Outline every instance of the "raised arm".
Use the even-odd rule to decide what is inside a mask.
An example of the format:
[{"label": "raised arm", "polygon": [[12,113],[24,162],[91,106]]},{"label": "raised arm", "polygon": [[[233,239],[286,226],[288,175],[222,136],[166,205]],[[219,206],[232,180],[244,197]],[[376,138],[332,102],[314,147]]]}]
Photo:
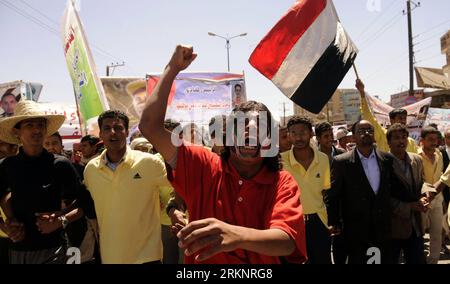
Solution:
[{"label": "raised arm", "polygon": [[369,107],[365,93],[365,86],[361,80],[357,79],[355,87],[357,88],[360,94],[361,100],[361,109],[362,119],[366,120],[372,123],[374,127],[374,137],[376,141],[378,149],[385,152],[389,152],[390,150],[387,141],[386,135],[386,131],[383,127],[377,120],[372,112]]},{"label": "raised arm", "polygon": [[172,133],[164,128],[164,122],[167,106],[168,99],[172,85],[178,73],[185,69],[194,61],[197,56],[193,51],[193,47],[178,45],[169,63],[166,67],[159,81],[151,95],[147,100],[146,105],[141,117],[139,128],[144,137],[148,139],[151,144],[156,148],[166,161],[170,161],[174,159],[177,147],[172,143],[171,138]]},{"label": "raised arm", "polygon": [[7,179],[8,174],[0,164],[0,206],[6,218],[4,221],[0,215],[0,230],[6,233],[9,238],[14,242],[18,242],[22,241],[25,237],[25,231],[23,223],[18,222],[15,218],[12,207],[11,193],[8,188],[9,186]]},{"label": "raised arm", "polygon": [[14,243],[22,241],[25,237],[25,232],[23,223],[16,221],[13,215],[12,210],[11,199],[11,195],[12,194],[8,193],[1,198],[0,202],[0,206],[1,206],[6,218],[6,220],[0,217],[0,229],[7,234],[8,238],[10,238]]}]

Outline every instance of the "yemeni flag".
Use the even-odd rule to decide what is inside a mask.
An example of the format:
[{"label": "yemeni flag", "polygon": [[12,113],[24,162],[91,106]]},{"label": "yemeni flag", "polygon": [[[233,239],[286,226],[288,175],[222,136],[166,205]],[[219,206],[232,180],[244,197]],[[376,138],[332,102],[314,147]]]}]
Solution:
[{"label": "yemeni flag", "polygon": [[289,98],[295,103],[308,111],[318,114],[330,99],[352,65],[358,52],[356,47],[344,29],[340,22],[334,6],[332,0],[298,0],[287,13],[263,39],[253,52],[249,60],[250,64],[271,81]]}]

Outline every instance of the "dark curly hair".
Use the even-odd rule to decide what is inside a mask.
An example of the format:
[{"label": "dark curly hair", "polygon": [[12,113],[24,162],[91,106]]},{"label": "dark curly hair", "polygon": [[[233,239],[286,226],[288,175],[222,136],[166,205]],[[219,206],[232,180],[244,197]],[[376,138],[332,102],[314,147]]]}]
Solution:
[{"label": "dark curly hair", "polygon": [[[268,137],[271,137],[271,127],[274,121],[271,113],[269,109],[263,104],[259,102],[253,101],[249,101],[239,105],[235,107],[230,115],[227,120],[227,125],[237,125],[237,120],[236,113],[241,112],[246,113],[255,111],[260,112],[266,112],[268,120],[267,127],[267,133]],[[263,157],[263,165],[266,166],[269,171],[273,172],[277,172],[282,170],[281,156],[278,154],[273,157]],[[222,160],[226,162],[230,157],[233,146],[226,146],[222,154],[221,153]],[[234,137],[227,137],[227,141],[226,145],[234,145]]]},{"label": "dark curly hair", "polygon": [[389,114],[390,120],[394,120],[397,116],[402,115],[403,115],[407,116],[408,114],[408,113],[405,109],[401,109],[400,108],[392,110]]},{"label": "dark curly hair", "polygon": [[328,122],[322,122],[324,123],[317,124],[315,127],[315,133],[318,138],[320,138],[322,134],[326,132],[331,130],[332,132],[333,128],[332,125]]},{"label": "dark curly hair", "polygon": [[80,142],[82,143],[83,142],[87,142],[92,146],[93,146],[99,143],[100,142],[100,138],[96,136],[92,135],[87,135],[83,137],[82,138]]},{"label": "dark curly hair", "polygon": [[63,141],[62,137],[58,131],[49,136],[50,137],[56,137],[59,141],[62,146],[63,142]]},{"label": "dark curly hair", "polygon": [[129,119],[127,115],[123,112],[119,110],[110,110],[103,112],[98,118],[98,124],[100,129],[102,128],[103,122],[106,118],[118,119],[122,120],[124,123],[125,129],[128,130],[129,128]]},{"label": "dark curly hair", "polygon": [[434,127],[428,126],[426,127],[424,127],[421,132],[421,137],[422,139],[426,139],[427,136],[432,134],[436,134],[439,137],[441,137],[441,133],[436,129]]},{"label": "dark curly hair", "polygon": [[302,124],[306,126],[312,133],[313,129],[313,125],[312,121],[308,117],[295,115],[296,116],[291,117],[288,122],[287,125],[288,130],[290,127],[298,124]]},{"label": "dark curly hair", "polygon": [[399,123],[395,123],[397,124],[394,124],[388,129],[386,134],[388,142],[389,141],[390,141],[392,137],[394,132],[400,132],[406,134],[408,137],[409,135],[409,133],[407,127]]}]

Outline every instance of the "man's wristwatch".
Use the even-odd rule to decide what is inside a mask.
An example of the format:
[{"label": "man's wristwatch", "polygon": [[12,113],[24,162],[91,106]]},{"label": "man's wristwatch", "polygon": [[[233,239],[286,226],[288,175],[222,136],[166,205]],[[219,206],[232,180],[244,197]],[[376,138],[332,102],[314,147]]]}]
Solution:
[{"label": "man's wristwatch", "polygon": [[65,215],[63,215],[57,218],[61,221],[62,227],[64,229],[66,229],[67,225],[68,227],[69,222]]},{"label": "man's wristwatch", "polygon": [[171,216],[169,215],[171,214],[169,214],[171,210],[171,209],[175,209],[178,210],[178,207],[176,203],[174,202],[169,202],[168,206],[166,207],[166,211],[167,215]]}]

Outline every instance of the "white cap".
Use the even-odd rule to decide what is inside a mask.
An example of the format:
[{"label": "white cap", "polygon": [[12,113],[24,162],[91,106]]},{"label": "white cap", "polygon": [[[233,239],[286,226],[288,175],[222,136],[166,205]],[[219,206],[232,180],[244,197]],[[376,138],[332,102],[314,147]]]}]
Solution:
[{"label": "white cap", "polygon": [[341,130],[338,130],[336,134],[336,138],[337,140],[341,140],[342,138],[347,137],[349,133],[348,131],[344,129],[339,129]]}]

